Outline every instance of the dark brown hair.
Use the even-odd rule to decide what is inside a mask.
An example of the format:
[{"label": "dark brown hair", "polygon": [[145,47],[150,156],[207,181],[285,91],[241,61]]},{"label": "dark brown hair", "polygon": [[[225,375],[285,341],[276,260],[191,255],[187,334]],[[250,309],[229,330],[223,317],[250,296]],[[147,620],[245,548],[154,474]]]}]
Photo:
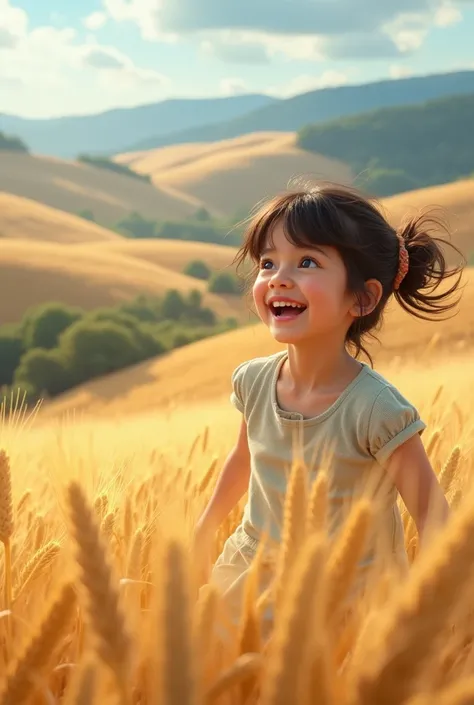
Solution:
[{"label": "dark brown hair", "polygon": [[[459,287],[465,260],[461,252],[446,240],[430,235],[432,229],[445,228],[441,220],[424,213],[409,219],[396,230],[385,218],[373,199],[366,198],[354,189],[331,184],[325,184],[285,193],[275,197],[265,204],[251,217],[241,246],[235,259],[240,267],[250,259],[253,264],[250,281],[255,278],[261,252],[277,223],[282,223],[287,238],[296,246],[324,245],[336,248],[344,263],[347,275],[347,288],[361,299],[367,279],[376,279],[382,284],[383,292],[380,302],[372,312],[355,320],[347,332],[346,342],[357,358],[363,351],[372,360],[363,343],[365,336],[374,336],[374,332],[381,324],[384,309],[392,293],[404,310],[417,317],[429,320],[454,308],[459,300],[451,298]],[[394,291],[394,282],[399,268],[400,237],[404,241],[409,257],[409,269],[398,290]],[[458,263],[449,267],[445,251],[449,246],[459,259]],[[451,286],[438,289],[450,277],[456,277]]]}]

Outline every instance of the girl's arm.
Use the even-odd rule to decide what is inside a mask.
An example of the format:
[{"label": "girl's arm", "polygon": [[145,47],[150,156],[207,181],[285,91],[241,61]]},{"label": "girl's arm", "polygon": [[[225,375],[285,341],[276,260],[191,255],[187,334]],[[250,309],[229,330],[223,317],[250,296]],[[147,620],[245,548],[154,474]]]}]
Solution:
[{"label": "girl's arm", "polygon": [[393,452],[388,465],[387,471],[393,480],[406,506],[416,525],[421,545],[426,541],[427,530],[438,528],[445,523],[449,515],[449,507],[436,475],[431,466],[419,434],[416,434]]},{"label": "girl's arm", "polygon": [[242,420],[236,444],[229,454],[226,460],[211,497],[203,513],[197,523],[195,531],[195,539],[206,543],[214,537],[215,532],[221,523],[246,492],[248,488],[250,476],[250,455],[248,443],[246,422]]}]

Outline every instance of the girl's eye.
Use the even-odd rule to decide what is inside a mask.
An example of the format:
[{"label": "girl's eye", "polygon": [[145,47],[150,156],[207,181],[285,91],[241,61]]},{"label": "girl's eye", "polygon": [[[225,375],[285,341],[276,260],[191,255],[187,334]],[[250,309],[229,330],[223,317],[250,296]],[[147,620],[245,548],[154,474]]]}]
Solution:
[{"label": "girl's eye", "polygon": [[260,264],[260,268],[263,269],[271,269],[271,268],[273,265],[273,263],[269,260],[262,260]]},{"label": "girl's eye", "polygon": [[316,261],[311,258],[307,257],[301,261],[301,267],[304,268],[318,267],[318,265]]}]

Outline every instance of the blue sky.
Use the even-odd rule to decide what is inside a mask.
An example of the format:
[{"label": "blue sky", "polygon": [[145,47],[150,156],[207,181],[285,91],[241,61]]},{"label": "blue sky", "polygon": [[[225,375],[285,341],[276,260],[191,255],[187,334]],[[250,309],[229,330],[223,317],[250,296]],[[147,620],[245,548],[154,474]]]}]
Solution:
[{"label": "blue sky", "polygon": [[0,112],[35,117],[93,113],[112,108],[153,102],[170,97],[218,96],[247,92],[265,92],[279,96],[287,96],[324,86],[366,82],[376,79],[474,68],[474,0],[257,0],[72,0],[0,0]]}]

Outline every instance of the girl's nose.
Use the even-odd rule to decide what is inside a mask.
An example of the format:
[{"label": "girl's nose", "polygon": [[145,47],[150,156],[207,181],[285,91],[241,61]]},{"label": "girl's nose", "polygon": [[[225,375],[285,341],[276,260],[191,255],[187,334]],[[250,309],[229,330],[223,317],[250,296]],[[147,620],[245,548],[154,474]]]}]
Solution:
[{"label": "girl's nose", "polygon": [[291,277],[285,271],[281,269],[276,271],[271,278],[269,283],[269,287],[273,289],[283,288],[288,289],[293,288],[293,283]]}]

